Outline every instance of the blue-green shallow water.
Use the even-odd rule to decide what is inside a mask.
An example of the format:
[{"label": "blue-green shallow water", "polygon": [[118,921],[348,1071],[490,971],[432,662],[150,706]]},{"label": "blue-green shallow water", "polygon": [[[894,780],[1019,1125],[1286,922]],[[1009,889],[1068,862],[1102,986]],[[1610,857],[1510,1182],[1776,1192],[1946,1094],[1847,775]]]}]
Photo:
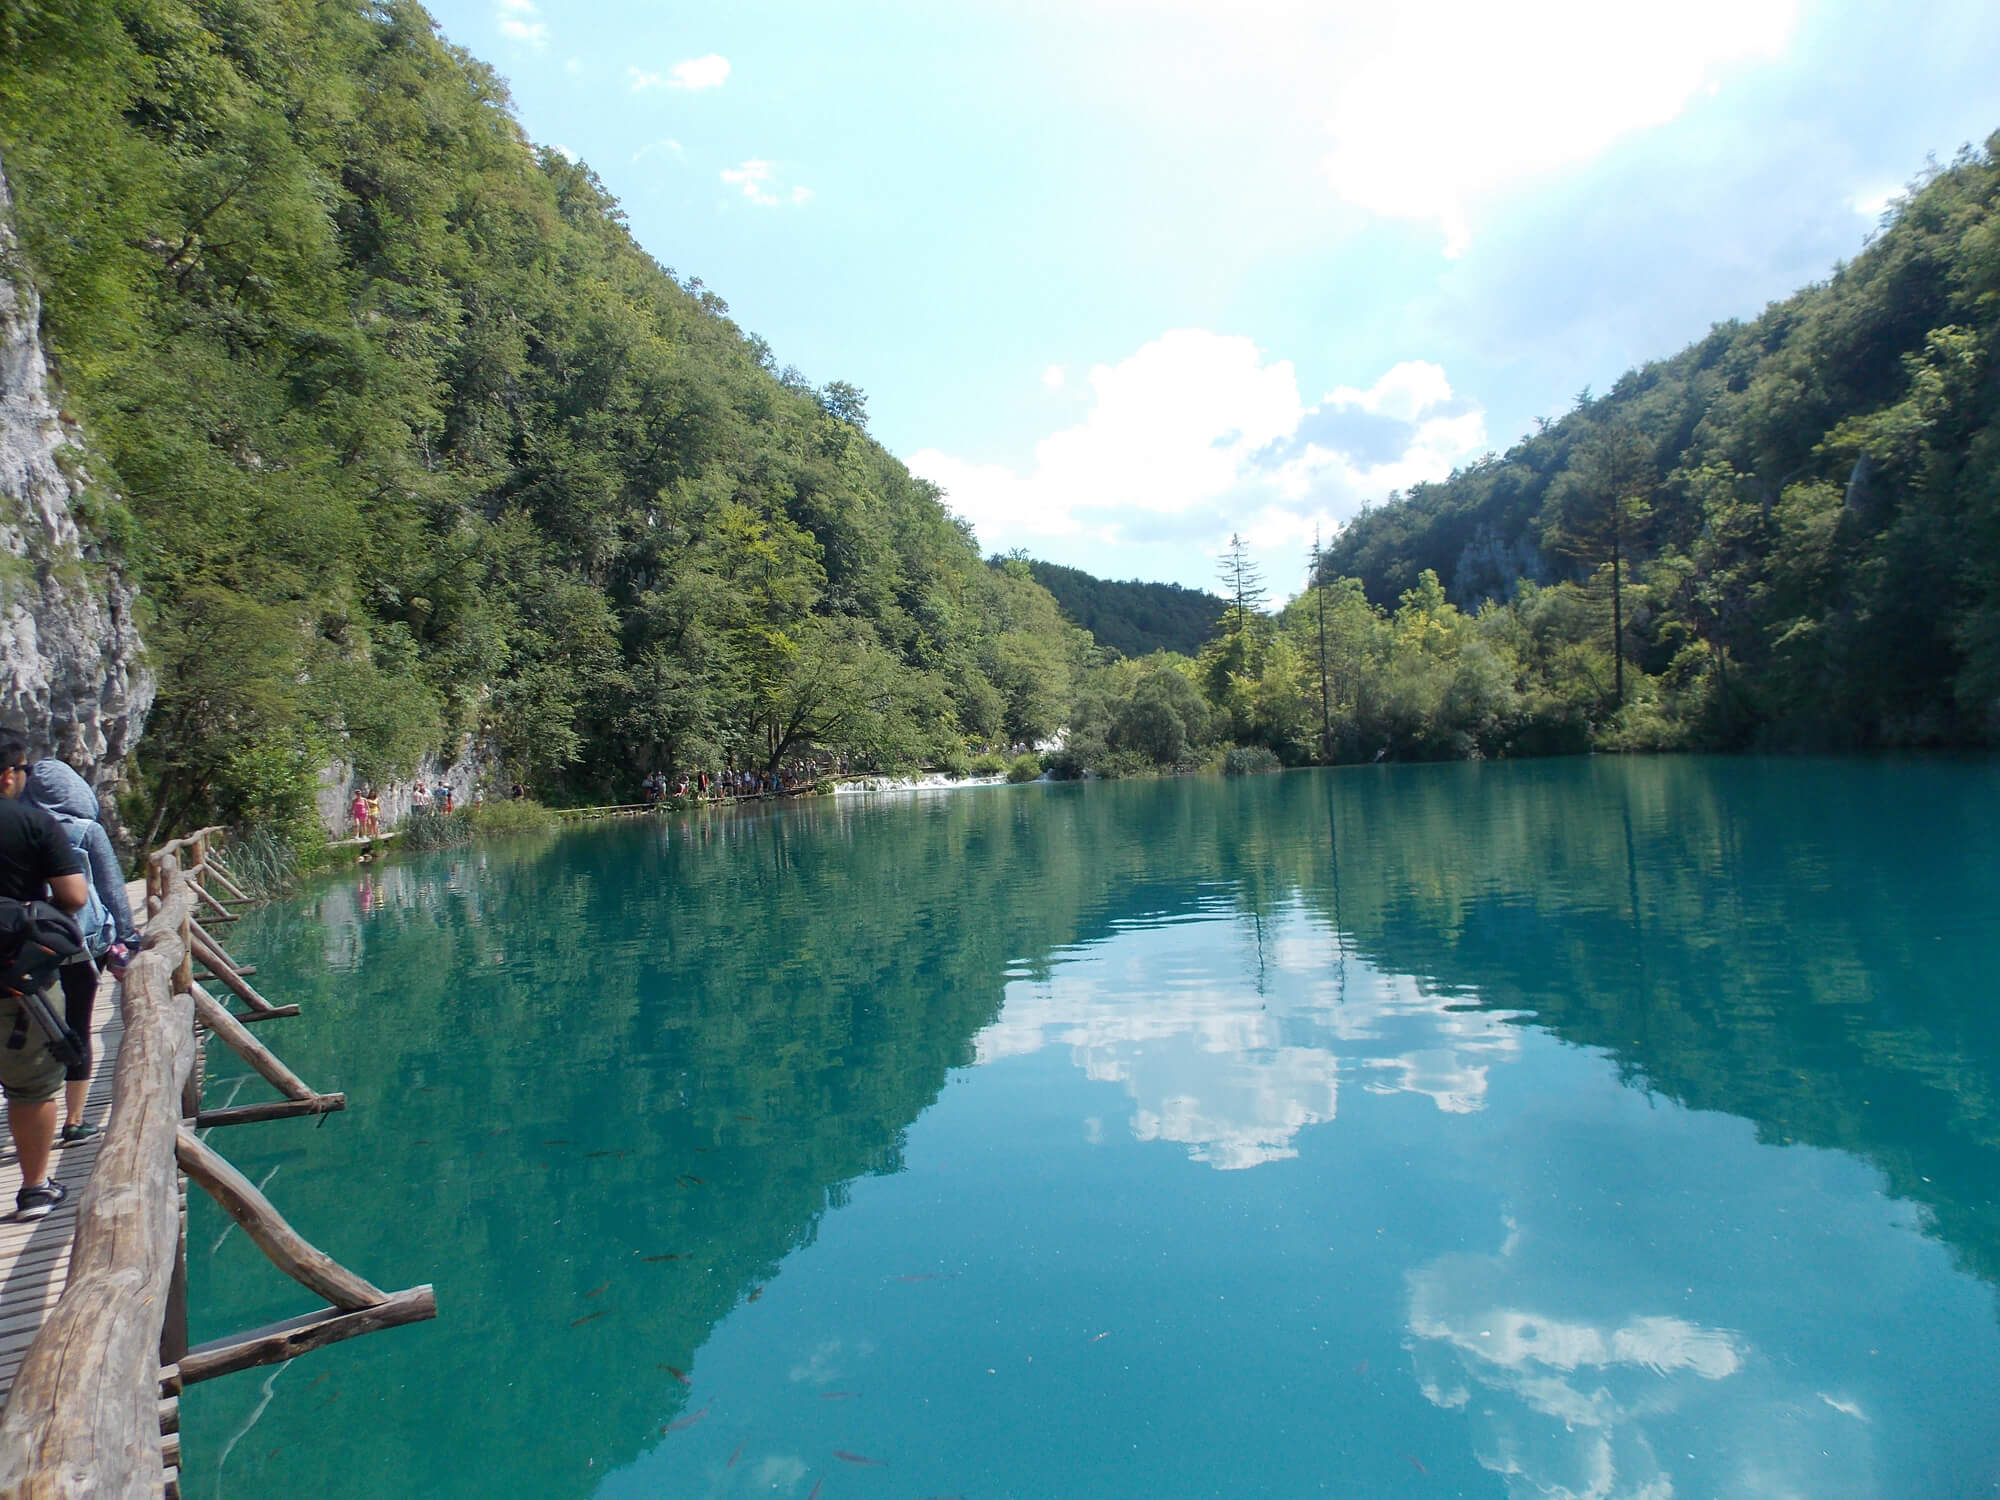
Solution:
[{"label": "blue-green shallow water", "polygon": [[[344,1116],[235,1128],[215,1138],[309,1238],[387,1288],[434,1280],[441,1318],[194,1389],[185,1406],[191,1496],[283,1495],[922,1496],[1961,1496],[2000,1487],[2000,985],[2000,765],[1992,761],[1669,760],[1402,768],[859,799],[589,831],[354,872],[229,930],[266,994],[305,1010],[261,1031],[310,1082],[349,1093]],[[311,1305],[196,1193],[189,1245],[197,1340],[293,1314]],[[234,1059],[212,1049],[211,1104],[231,1094]]]}]

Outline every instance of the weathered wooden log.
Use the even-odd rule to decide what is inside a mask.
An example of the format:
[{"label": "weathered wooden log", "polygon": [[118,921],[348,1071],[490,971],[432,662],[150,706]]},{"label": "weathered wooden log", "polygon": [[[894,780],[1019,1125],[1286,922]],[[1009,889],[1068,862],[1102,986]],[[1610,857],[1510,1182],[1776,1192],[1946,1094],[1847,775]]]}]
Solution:
[{"label": "weathered wooden log", "polygon": [[192,953],[204,963],[222,984],[255,1010],[268,1012],[277,1009],[242,978],[241,974],[214,943],[199,923],[191,923]]},{"label": "weathered wooden log", "polygon": [[260,1042],[220,1003],[196,984],[191,991],[197,1019],[234,1051],[261,1076],[289,1100],[312,1100],[317,1094]]},{"label": "weathered wooden log", "polygon": [[240,920],[240,916],[231,910],[217,897],[197,881],[189,881],[189,885],[199,901],[204,902],[214,910],[211,920],[234,922]]},{"label": "weathered wooden log", "polygon": [[[183,1125],[176,1140],[175,1153],[182,1170],[211,1196],[282,1271],[335,1306],[349,1312],[384,1302],[386,1294],[305,1241],[242,1174]],[[182,1360],[182,1373],[185,1381],[188,1366]]]},{"label": "weathered wooden log", "polygon": [[162,1434],[159,1439],[164,1469],[178,1469],[181,1458],[180,1434],[177,1430],[171,1433]]},{"label": "weathered wooden log", "polygon": [[159,1361],[164,1365],[177,1359],[189,1346],[189,1316],[186,1254],[187,1236],[187,1192],[185,1178],[177,1175],[177,1191],[175,1197],[177,1236],[172,1273],[168,1286],[158,1354]]},{"label": "weathered wooden log", "polygon": [[183,1386],[249,1368],[283,1362],[299,1355],[362,1334],[435,1318],[436,1308],[433,1286],[427,1284],[396,1293],[369,1307],[348,1311],[330,1308],[201,1345],[191,1351],[181,1362],[177,1374]]},{"label": "weathered wooden log", "polygon": [[255,1024],[266,1020],[298,1016],[301,1012],[299,1006],[294,1003],[280,1006],[273,1006],[263,1009],[250,1009],[240,1013],[233,1013],[238,1021],[246,1025]]},{"label": "weathered wooden log", "polygon": [[202,868],[203,873],[216,879],[235,899],[245,902],[254,901],[230,876],[214,852],[210,851],[206,856]]},{"label": "weathered wooden log", "polygon": [[159,1430],[163,1434],[180,1431],[180,1402],[178,1396],[161,1398],[158,1404],[160,1426]]},{"label": "weathered wooden log", "polygon": [[176,995],[186,994],[192,982],[192,966],[193,962],[192,935],[195,925],[192,915],[192,898],[188,896],[184,882],[178,889],[178,894],[187,899],[188,905],[182,918],[179,933],[179,955],[171,975],[171,988]]},{"label": "weathered wooden log", "polygon": [[201,1111],[191,1119],[195,1129],[204,1130],[217,1126],[326,1114],[344,1110],[347,1101],[344,1093],[319,1094],[305,1100],[286,1100]]},{"label": "weathered wooden log", "polygon": [[180,956],[178,930],[191,898],[172,889],[146,932],[146,948],[128,969],[121,1002],[125,1031],[114,1084],[114,1102],[91,1181],[81,1199],[67,1291],[27,1354],[0,1420],[0,1495],[42,1499],[159,1496],[165,1484],[154,1373],[178,1237],[178,1200],[173,1151],[180,1120],[179,1093],[193,1057],[192,1003],[172,992],[170,974]]},{"label": "weathered wooden log", "polygon": [[233,972],[242,973],[242,968],[215,936],[204,928],[198,916],[191,915],[189,927],[191,939],[198,938],[201,945],[206,949],[214,952],[220,959],[224,967]]},{"label": "weathered wooden log", "polygon": [[[197,1034],[194,1061],[183,1083],[182,1094],[182,1112],[184,1118],[199,1112],[202,1098],[205,1078],[205,1064],[204,1051],[199,1034]],[[187,988],[191,991],[191,980]]]},{"label": "weathered wooden log", "polygon": [[163,1399],[180,1395],[183,1389],[177,1362],[170,1364],[162,1365],[160,1369],[160,1394]]}]

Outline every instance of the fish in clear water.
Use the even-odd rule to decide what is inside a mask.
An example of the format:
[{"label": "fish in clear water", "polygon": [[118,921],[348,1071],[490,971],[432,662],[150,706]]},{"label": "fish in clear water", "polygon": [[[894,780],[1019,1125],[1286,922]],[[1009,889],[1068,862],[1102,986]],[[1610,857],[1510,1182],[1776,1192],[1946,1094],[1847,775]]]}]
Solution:
[{"label": "fish in clear water", "polygon": [[644,1263],[657,1263],[688,1258],[685,1253],[669,1253],[644,1257]]},{"label": "fish in clear water", "polygon": [[746,1300],[749,1302],[755,1302],[762,1296],[764,1288],[760,1286],[751,1290]]},{"label": "fish in clear water", "polygon": [[736,1465],[744,1450],[745,1444],[739,1444],[730,1457],[725,1467],[732,1468]]},{"label": "fish in clear water", "polygon": [[690,1377],[681,1370],[670,1365],[662,1364],[657,1367],[664,1370],[685,1386],[691,1386],[692,1382]]},{"label": "fish in clear water", "polygon": [[570,1326],[574,1328],[607,1315],[610,1309],[600,1309],[600,1310],[571,1321]]},{"label": "fish in clear water", "polygon": [[833,1454],[839,1460],[852,1465],[886,1467],[888,1461],[878,1460],[844,1450],[833,1450]]},{"label": "fish in clear water", "polygon": [[693,1176],[685,1174],[680,1174],[677,1180],[684,1185],[691,1183],[695,1185],[703,1185],[703,1179]]},{"label": "fish in clear water", "polygon": [[610,1282],[606,1281],[595,1288],[583,1294],[586,1299],[594,1299],[608,1289]]},{"label": "fish in clear water", "polygon": [[687,1429],[704,1419],[712,1406],[712,1402],[695,1412],[667,1424],[662,1430],[664,1435]]},{"label": "fish in clear water", "polygon": [[1419,1473],[1427,1476],[1428,1470],[1419,1459],[1412,1455],[1405,1455],[1408,1460]]},{"label": "fish in clear water", "polygon": [[1090,1342],[1094,1344],[1109,1336],[1111,1331],[1107,1330],[1093,1336]]},{"label": "fish in clear water", "polygon": [[823,1486],[824,1481],[823,1477],[817,1481],[808,1495],[807,1500],[818,1500]]},{"label": "fish in clear water", "polygon": [[820,1399],[833,1400],[854,1399],[857,1393],[849,1391],[832,1391],[819,1393]]}]

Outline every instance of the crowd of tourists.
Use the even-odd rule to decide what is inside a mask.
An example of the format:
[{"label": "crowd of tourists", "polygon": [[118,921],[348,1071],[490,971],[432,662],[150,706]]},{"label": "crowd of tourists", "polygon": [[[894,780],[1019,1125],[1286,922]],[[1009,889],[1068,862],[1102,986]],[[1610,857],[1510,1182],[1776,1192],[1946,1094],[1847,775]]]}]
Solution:
[{"label": "crowd of tourists", "polygon": [[[380,799],[372,787],[358,785],[354,790],[348,808],[350,833],[353,838],[376,838],[382,834]],[[433,812],[449,816],[457,807],[455,790],[448,782],[440,781],[433,787],[420,778],[412,787],[410,809],[413,816]],[[475,807],[483,801],[483,794],[475,788],[471,801]],[[524,796],[524,791],[516,785],[513,796]]]},{"label": "crowd of tourists", "polygon": [[59,759],[30,760],[27,741],[14,731],[0,731],[0,1084],[22,1180],[14,1218],[25,1222],[46,1217],[68,1196],[49,1170],[54,1149],[98,1135],[99,1127],[84,1118],[92,1063],[91,1026],[101,964],[120,976],[142,940],[125,895],[124,876],[104,826],[96,793],[79,773]]}]

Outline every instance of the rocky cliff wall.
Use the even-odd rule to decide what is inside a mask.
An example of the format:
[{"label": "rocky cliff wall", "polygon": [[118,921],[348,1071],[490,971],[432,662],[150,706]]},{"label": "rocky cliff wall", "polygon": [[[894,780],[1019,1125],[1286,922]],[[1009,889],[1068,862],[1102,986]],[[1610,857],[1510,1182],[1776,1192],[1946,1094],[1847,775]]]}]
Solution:
[{"label": "rocky cliff wall", "polygon": [[47,359],[40,338],[38,297],[21,261],[4,174],[0,174],[0,724],[25,732],[36,752],[59,754],[103,792],[118,781],[124,759],[139,738],[155,689],[134,618],[136,589],[77,527],[71,505],[89,486],[81,447],[67,431],[50,394]]}]

